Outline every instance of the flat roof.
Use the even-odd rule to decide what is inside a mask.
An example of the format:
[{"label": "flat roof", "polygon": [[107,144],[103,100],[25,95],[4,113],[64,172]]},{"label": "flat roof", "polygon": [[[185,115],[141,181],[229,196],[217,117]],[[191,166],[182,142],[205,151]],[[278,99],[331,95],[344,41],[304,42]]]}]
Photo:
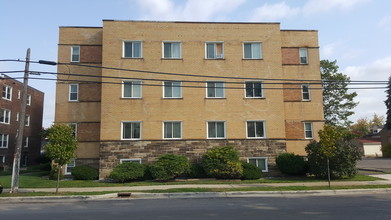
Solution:
[{"label": "flat roof", "polygon": [[218,22],[200,21],[161,21],[143,20],[123,20],[107,19],[103,19],[104,23],[106,21],[125,22],[136,22],[155,23],[195,23],[195,24],[199,23],[203,23],[208,24],[208,23],[213,24],[280,24],[280,22]]}]

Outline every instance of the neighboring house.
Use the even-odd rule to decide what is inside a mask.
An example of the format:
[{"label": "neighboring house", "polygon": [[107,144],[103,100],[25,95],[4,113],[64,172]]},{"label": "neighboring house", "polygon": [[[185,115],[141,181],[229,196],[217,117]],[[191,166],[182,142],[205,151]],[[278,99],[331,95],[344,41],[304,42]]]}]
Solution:
[{"label": "neighboring house", "polygon": [[[16,136],[19,125],[19,117],[21,105],[21,93],[23,89],[23,83],[20,82],[7,76],[0,77],[0,86],[2,93],[0,100],[0,166],[6,168],[12,166],[16,147]],[[21,158],[21,166],[27,166],[35,163],[40,154],[41,142],[40,134],[42,127],[44,93],[31,87],[28,87],[27,96],[26,117]]]},{"label": "neighboring house", "polygon": [[364,156],[367,157],[382,157],[381,144],[381,139],[379,135],[375,136],[367,136],[357,139],[355,142],[360,148],[362,151]]},{"label": "neighboring house", "polygon": [[56,94],[55,123],[68,123],[75,127],[75,134],[78,140],[77,159],[67,166],[68,171],[75,165],[88,164],[100,169],[100,178],[105,178],[118,163],[128,161],[151,163],[162,154],[171,153],[185,155],[193,162],[198,162],[203,154],[209,149],[217,146],[234,145],[240,152],[241,159],[257,165],[266,172],[278,154],[286,151],[304,155],[306,145],[313,139],[318,140],[318,131],[323,128],[323,110],[319,55],[318,32],[310,30],[280,30],[280,23],[174,22],[123,21],[103,20],[103,27],[60,27],[58,64],[59,73]]}]

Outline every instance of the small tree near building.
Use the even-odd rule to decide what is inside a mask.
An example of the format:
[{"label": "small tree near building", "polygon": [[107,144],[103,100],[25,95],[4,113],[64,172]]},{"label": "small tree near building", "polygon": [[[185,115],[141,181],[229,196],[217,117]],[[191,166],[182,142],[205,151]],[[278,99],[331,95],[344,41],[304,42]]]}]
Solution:
[{"label": "small tree near building", "polygon": [[62,167],[66,164],[71,162],[71,159],[75,158],[75,152],[77,148],[77,141],[73,133],[73,128],[68,125],[64,124],[54,124],[48,129],[47,133],[47,137],[49,142],[44,148],[46,152],[47,157],[51,159],[59,167],[59,171],[57,175],[57,182],[56,193],[58,193],[60,174]]}]

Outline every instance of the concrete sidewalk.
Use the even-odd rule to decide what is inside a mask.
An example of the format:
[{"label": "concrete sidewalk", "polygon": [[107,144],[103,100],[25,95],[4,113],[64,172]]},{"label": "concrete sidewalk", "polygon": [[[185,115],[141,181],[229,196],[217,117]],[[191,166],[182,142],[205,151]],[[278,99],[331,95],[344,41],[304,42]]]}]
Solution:
[{"label": "concrete sidewalk", "polygon": [[[321,182],[305,182],[283,183],[273,183],[251,184],[189,184],[167,185],[136,186],[107,187],[92,187],[70,188],[60,188],[59,191],[62,192],[101,192],[108,191],[115,192],[126,191],[130,192],[134,191],[155,190],[153,189],[161,190],[168,189],[191,188],[234,188],[257,187],[272,187],[295,186],[328,186],[328,181],[323,181]],[[370,175],[376,177],[381,178],[384,180],[370,181],[332,181],[331,184],[333,186],[353,186],[376,185],[390,185],[391,189],[391,174],[380,174],[376,175]],[[22,192],[55,192],[56,188],[23,188],[19,190]],[[3,193],[9,192],[9,189],[4,189]]]}]

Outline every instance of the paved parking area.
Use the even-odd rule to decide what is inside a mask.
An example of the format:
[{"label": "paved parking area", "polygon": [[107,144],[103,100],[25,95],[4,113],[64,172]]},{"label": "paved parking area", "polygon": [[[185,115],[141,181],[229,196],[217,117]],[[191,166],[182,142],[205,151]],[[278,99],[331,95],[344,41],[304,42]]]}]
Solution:
[{"label": "paved parking area", "polygon": [[358,161],[357,166],[358,169],[365,170],[371,170],[383,172],[391,172],[391,158],[364,158],[360,161]]}]

